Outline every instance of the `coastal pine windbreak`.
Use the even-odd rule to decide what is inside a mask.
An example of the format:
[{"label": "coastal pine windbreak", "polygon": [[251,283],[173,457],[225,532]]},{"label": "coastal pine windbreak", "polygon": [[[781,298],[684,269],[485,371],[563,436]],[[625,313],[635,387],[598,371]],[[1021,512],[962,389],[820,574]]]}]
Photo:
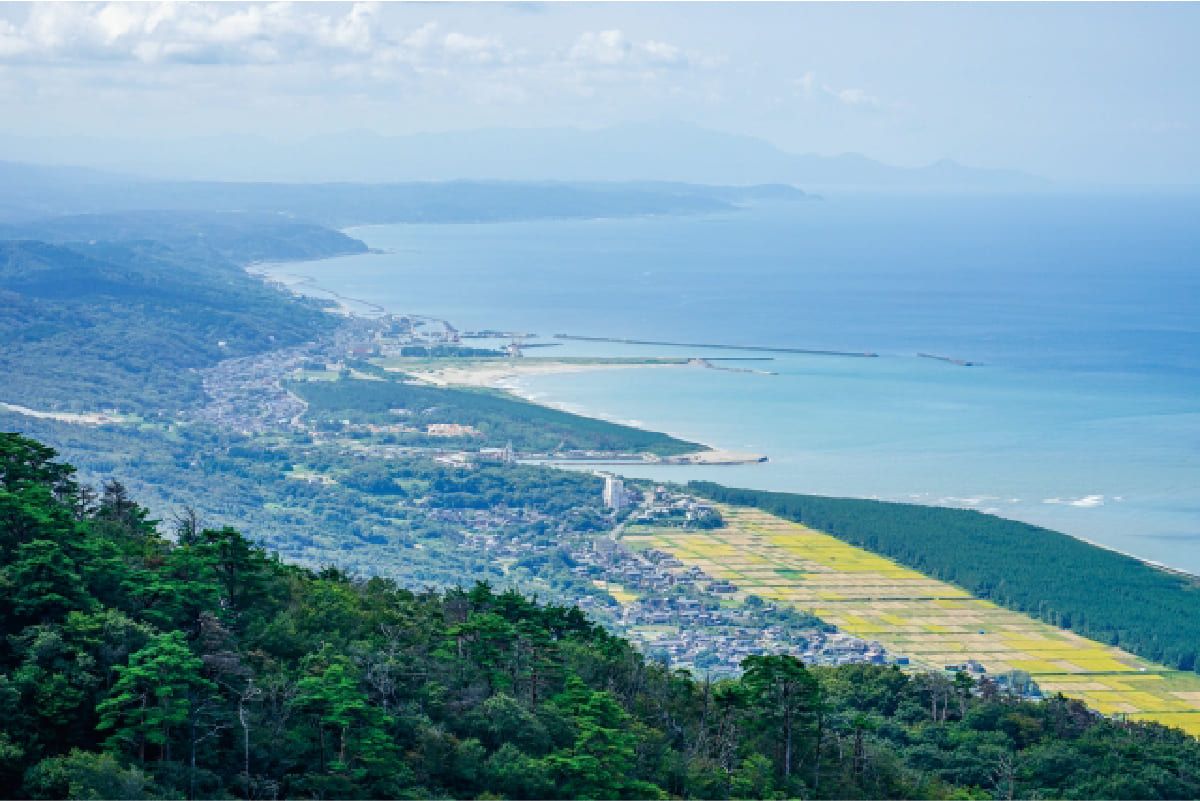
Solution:
[{"label": "coastal pine windbreak", "polygon": [[1200,670],[1200,581],[1186,574],[1166,570],[1051,530],[974,511],[888,502],[726,488],[710,482],[690,482],[689,489],[721,502],[753,506],[820,530],[936,578],[957,584],[976,596],[1181,670]]}]

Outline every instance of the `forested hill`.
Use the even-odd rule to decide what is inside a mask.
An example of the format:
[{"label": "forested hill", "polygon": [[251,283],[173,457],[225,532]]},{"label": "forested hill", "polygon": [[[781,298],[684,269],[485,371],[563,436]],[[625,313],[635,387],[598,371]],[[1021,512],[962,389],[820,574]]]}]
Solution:
[{"label": "forested hill", "polygon": [[628,643],[605,633],[576,609],[543,606],[481,583],[469,590],[413,593],[380,579],[355,580],[332,568],[317,573],[281,563],[231,529],[201,530],[185,515],[175,522],[176,543],[164,539],[119,484],[109,483],[99,497],[73,484],[71,468],[54,462],[54,451],[15,434],[0,435],[0,796],[14,798],[289,798],[729,798],[1200,798],[1200,742],[1159,725],[1110,722],[1061,697],[1033,704],[998,694],[994,685],[868,666],[808,669],[790,656],[749,656],[742,678],[705,684],[643,660]]},{"label": "forested hill", "polygon": [[0,225],[0,240],[36,240],[85,248],[96,247],[97,242],[144,247],[151,242],[169,250],[173,257],[216,267],[226,264],[242,265],[262,260],[300,260],[367,252],[365,244],[338,231],[276,213],[256,213],[189,211],[130,211],[126,212],[66,215],[15,224]]},{"label": "forested hill", "polygon": [[640,182],[609,183],[474,181],[459,181],[370,184],[354,183],[298,184],[178,182],[147,185],[145,189],[171,207],[196,208],[234,208],[267,212],[280,212],[334,226],[394,223],[463,223],[709,213],[733,211],[739,204],[764,200],[787,201],[808,198],[802,191],[786,185],[712,187],[692,184]]},{"label": "forested hill", "polygon": [[1044,528],[967,510],[895,503],[727,488],[710,482],[690,482],[689,489],[721,502],[753,506],[820,530],[939,579],[959,585],[976,596],[1158,662],[1183,670],[1200,670],[1200,579],[1156,568],[1141,561]]},{"label": "forested hill", "polygon": [[543,219],[570,219],[729,212],[746,203],[796,201],[814,197],[786,184],[714,186],[665,182],[604,182],[464,180],[373,183],[306,183],[159,181],[67,168],[0,162],[0,220],[21,221],[71,214],[142,213],[146,210],[210,214],[219,209],[306,220],[335,227],[369,224],[414,222],[435,223],[494,222]]},{"label": "forested hill", "polygon": [[256,259],[313,257],[366,250],[363,243],[319,226],[236,215],[117,215],[53,220],[0,231],[28,238],[0,241],[0,370],[6,377],[0,401],[40,408],[83,411],[112,408],[145,414],[180,410],[202,398],[199,376],[189,369],[210,366],[218,361],[307,341],[338,324],[316,302],[294,299],[264,285],[240,266]]},{"label": "forested hill", "polygon": [[678,439],[661,433],[582,416],[517,399],[508,394],[485,389],[436,388],[414,384],[380,371],[379,380],[353,381],[286,382],[286,387],[308,403],[306,417],[322,425],[336,428],[341,420],[384,424],[396,420],[391,410],[398,408],[410,410],[407,422],[420,424],[453,422],[476,427],[480,445],[502,447],[508,442],[517,442],[523,450],[550,453],[565,449],[652,453],[663,456],[707,450],[707,446]]}]

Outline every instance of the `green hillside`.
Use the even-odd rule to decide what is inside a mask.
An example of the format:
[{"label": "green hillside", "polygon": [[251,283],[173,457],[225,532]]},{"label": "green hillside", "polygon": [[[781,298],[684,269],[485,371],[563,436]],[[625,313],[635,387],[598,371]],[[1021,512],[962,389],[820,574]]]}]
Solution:
[{"label": "green hillside", "polygon": [[[285,258],[364,250],[362,243],[314,226],[264,225],[234,217],[214,224],[205,217],[190,221],[179,215],[114,216],[55,220],[9,232],[59,237],[69,245],[31,239],[0,241],[0,372],[7,376],[0,400],[37,408],[76,411],[112,408],[145,414],[181,409],[201,399],[200,377],[191,371],[227,358],[248,355],[306,341],[337,325],[315,302],[291,299],[246,273],[241,265],[256,258]],[[108,230],[104,241],[95,238]]]},{"label": "green hillside", "polygon": [[558,450],[578,449],[603,451],[648,452],[663,456],[705,450],[706,446],[677,439],[668,435],[573,414],[531,403],[495,391],[437,388],[384,378],[380,380],[289,382],[288,388],[309,403],[308,417],[317,420],[347,419],[356,422],[395,422],[398,418],[390,410],[401,409],[407,413],[403,420],[420,423],[455,423],[472,425],[482,433],[478,444],[503,447],[510,439],[519,449],[547,453]]},{"label": "green hillside", "polygon": [[54,462],[54,451],[11,433],[0,435],[0,739],[0,795],[15,798],[659,798],[1015,798],[1194,798],[1200,795],[1200,742],[1160,726],[1110,722],[1061,697],[1035,704],[1004,696],[988,683],[863,666],[809,669],[788,656],[749,656],[739,679],[705,684],[652,664],[574,609],[546,606],[488,586],[416,593],[379,579],[355,579],[331,567],[318,573],[284,564],[231,529],[201,529],[182,517],[168,542],[117,482],[97,496],[74,485],[71,468]]}]

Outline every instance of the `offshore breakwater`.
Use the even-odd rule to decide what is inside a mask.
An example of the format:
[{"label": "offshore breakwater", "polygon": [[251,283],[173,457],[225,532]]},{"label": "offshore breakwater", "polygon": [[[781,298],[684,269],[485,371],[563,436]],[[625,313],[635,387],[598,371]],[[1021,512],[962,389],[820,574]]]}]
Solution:
[{"label": "offshore breakwater", "polygon": [[[350,232],[389,254],[343,257],[281,269],[306,273],[343,294],[373,300],[394,313],[422,313],[451,321],[465,331],[543,332],[561,357],[668,356],[774,356],[772,378],[706,369],[582,372],[521,378],[524,390],[573,410],[680,434],[685,438],[772,457],[767,465],[618,467],[619,472],[708,479],[729,485],[975,508],[1069,533],[1181,569],[1200,570],[1196,511],[1200,506],[1200,468],[1192,446],[1200,435],[1200,335],[1195,325],[1200,274],[1189,268],[1200,245],[1199,196],[1142,194],[1123,196],[838,196],[819,204],[758,205],[730,215],[468,226],[404,225]],[[874,359],[550,339],[552,333],[608,335],[654,341],[775,345],[879,353]],[[918,352],[970,360],[981,369],[915,357]]]},{"label": "offshore breakwater", "polygon": [[832,350],[808,349],[773,346],[751,346],[722,344],[643,340],[624,338],[600,337],[572,335],[559,333],[553,336],[558,339],[591,342],[601,342],[625,344],[680,347],[690,347],[733,350],[771,352],[798,354],[872,358],[878,355],[872,352],[855,352]]}]

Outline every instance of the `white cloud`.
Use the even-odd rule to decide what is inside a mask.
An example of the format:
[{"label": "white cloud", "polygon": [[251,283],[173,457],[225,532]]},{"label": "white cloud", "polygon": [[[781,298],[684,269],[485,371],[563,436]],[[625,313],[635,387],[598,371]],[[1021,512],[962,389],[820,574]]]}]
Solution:
[{"label": "white cloud", "polygon": [[716,59],[707,61],[698,54],[685,52],[682,48],[667,42],[652,39],[638,42],[629,40],[619,29],[582,33],[569,52],[569,60],[577,65],[587,67],[611,67],[626,66],[640,69],[662,67],[684,67],[694,63],[718,63]]},{"label": "white cloud", "polygon": [[417,50],[421,50],[427,48],[432,42],[436,31],[438,27],[436,22],[428,22],[412,32],[402,39],[402,43],[405,47]]},{"label": "white cloud", "polygon": [[30,49],[29,43],[25,41],[20,32],[16,27],[4,20],[0,20],[0,59],[22,55]]},{"label": "white cloud", "polygon": [[806,97],[812,97],[816,83],[816,73],[810,70],[804,73],[804,75],[794,81],[796,85]]},{"label": "white cloud", "polygon": [[366,52],[375,44],[374,26],[379,7],[379,3],[356,3],[348,15],[332,20],[322,18],[322,24],[318,31],[319,39],[327,46],[361,53]]},{"label": "white cloud", "polygon": [[860,88],[838,88],[819,80],[816,71],[809,70],[793,81],[795,95],[802,97],[807,101],[817,101],[823,98],[854,109],[875,111],[890,110],[900,110],[904,107],[900,104],[886,101]]},{"label": "white cloud", "polygon": [[857,88],[835,89],[827,85],[822,85],[822,91],[846,105],[869,108],[878,108],[883,105],[879,98]]},{"label": "white cloud", "polygon": [[375,3],[325,6],[280,2],[253,4],[168,2],[164,3],[33,3],[23,22],[0,21],[0,59],[13,63],[76,66],[135,64],[239,65],[244,64],[324,64],[342,69],[349,63],[396,65],[433,70],[451,65],[498,68],[516,63],[547,70],[569,66],[584,70],[623,68],[639,72],[697,64],[705,67],[721,63],[721,59],[690,52],[662,39],[632,41],[616,28],[584,33],[565,48],[550,46],[538,54],[510,47],[494,33],[444,29],[433,21],[405,29],[386,23],[383,7]]},{"label": "white cloud", "polygon": [[[850,88],[838,89],[825,82],[818,83],[818,76],[815,71],[809,70],[793,81],[796,91],[807,100],[812,100],[823,96],[831,98],[844,105],[865,109],[873,109],[894,108],[893,104],[889,104],[859,88]],[[820,94],[816,91],[819,85]]]},{"label": "white cloud", "polygon": [[148,62],[205,60],[214,63],[261,62],[266,57],[311,59],[338,54],[369,54],[376,42],[377,5],[360,3],[326,14],[284,2],[243,6],[220,3],[119,3],[100,4],[34,3],[23,25],[0,28],[0,43],[14,38],[21,47],[6,46],[0,56],[21,55],[25,61],[62,63],[123,60]]},{"label": "white cloud", "polygon": [[596,33],[586,32],[580,36],[570,52],[570,59],[578,63],[610,66],[620,64],[628,59],[632,51],[632,45],[626,41],[621,31],[613,29]]},{"label": "white cloud", "polygon": [[614,26],[600,26],[586,33],[566,29],[549,36],[510,28],[476,28],[470,15],[442,14],[424,7],[366,3],[353,4],[173,2],[35,3],[0,16],[0,70],[21,86],[22,101],[34,106],[37,95],[82,93],[94,98],[101,92],[131,108],[154,110],[168,96],[187,96],[215,108],[258,109],[247,97],[269,98],[288,108],[288,97],[327,97],[331,106],[356,97],[381,106],[399,101],[408,109],[423,100],[438,109],[478,102],[494,108],[553,103],[559,110],[606,104],[657,108],[664,102],[706,102],[727,61],[724,56],[686,49],[664,36],[633,38]]},{"label": "white cloud", "polygon": [[648,61],[659,64],[675,66],[682,66],[688,63],[687,57],[679,47],[663,42],[648,40],[640,46]]},{"label": "white cloud", "polygon": [[96,22],[103,35],[106,44],[111,44],[132,31],[139,22],[135,13],[128,5],[111,5],[103,8],[96,16]]},{"label": "white cloud", "polygon": [[445,36],[442,43],[445,52],[448,56],[460,58],[467,61],[479,64],[497,63],[506,60],[505,48],[497,38],[472,36],[456,32],[451,32]]}]

